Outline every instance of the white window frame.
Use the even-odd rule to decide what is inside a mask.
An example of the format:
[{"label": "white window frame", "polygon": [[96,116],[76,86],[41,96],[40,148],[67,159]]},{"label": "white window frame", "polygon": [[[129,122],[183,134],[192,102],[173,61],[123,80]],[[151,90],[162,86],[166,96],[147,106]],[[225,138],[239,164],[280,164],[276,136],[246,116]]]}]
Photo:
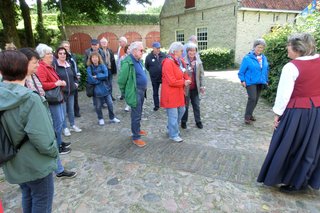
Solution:
[{"label": "white window frame", "polygon": [[[175,40],[179,42],[184,43],[185,39],[185,35],[184,30],[180,29],[181,30],[176,30],[175,33]],[[181,40],[179,39],[178,41],[178,37],[179,35],[183,35],[183,40]],[[178,35],[178,32],[182,33]]]},{"label": "white window frame", "polygon": [[[208,48],[208,27],[198,27],[197,29],[196,27],[196,32],[198,43],[198,51],[204,50]],[[206,30],[204,31],[202,33],[202,30]]]}]

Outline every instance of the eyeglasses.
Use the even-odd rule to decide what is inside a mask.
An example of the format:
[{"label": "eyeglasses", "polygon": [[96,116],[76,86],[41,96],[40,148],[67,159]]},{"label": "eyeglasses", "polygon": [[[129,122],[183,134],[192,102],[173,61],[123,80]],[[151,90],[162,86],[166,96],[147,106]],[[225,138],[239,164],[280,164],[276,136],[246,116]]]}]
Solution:
[{"label": "eyeglasses", "polygon": [[66,55],[66,53],[64,52],[59,52],[58,55]]},{"label": "eyeglasses", "polygon": [[146,51],[143,49],[136,49],[142,53],[144,53]]}]

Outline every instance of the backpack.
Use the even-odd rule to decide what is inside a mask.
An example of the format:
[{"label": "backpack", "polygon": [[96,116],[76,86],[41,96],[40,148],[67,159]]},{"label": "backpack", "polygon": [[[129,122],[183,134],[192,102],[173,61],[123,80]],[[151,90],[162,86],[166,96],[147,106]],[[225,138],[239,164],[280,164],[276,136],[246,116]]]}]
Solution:
[{"label": "backpack", "polygon": [[15,147],[12,142],[10,138],[8,136],[5,130],[1,121],[1,118],[3,114],[5,111],[0,111],[0,167],[6,162],[14,158],[17,153],[22,145],[28,140],[28,136],[26,134],[25,136],[21,142]]}]

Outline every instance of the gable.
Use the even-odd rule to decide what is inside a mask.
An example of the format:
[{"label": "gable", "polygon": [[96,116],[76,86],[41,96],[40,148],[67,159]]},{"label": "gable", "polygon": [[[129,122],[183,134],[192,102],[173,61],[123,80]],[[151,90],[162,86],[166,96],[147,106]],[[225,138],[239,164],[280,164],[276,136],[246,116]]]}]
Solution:
[{"label": "gable", "polygon": [[242,0],[240,3],[241,7],[260,9],[280,10],[290,10],[301,11],[307,7],[312,1],[313,0]]}]

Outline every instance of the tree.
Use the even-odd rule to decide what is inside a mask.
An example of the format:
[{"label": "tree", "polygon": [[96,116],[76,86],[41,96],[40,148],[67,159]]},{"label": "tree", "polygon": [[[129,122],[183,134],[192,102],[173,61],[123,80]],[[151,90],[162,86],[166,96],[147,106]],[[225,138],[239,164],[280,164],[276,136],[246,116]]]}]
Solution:
[{"label": "tree", "polygon": [[47,36],[43,22],[42,7],[42,5],[41,0],[37,0],[37,20],[36,29],[38,33],[38,37],[39,37],[38,39],[43,42],[46,43],[47,39]]},{"label": "tree", "polygon": [[2,22],[3,26],[4,38],[5,42],[12,42],[18,47],[20,47],[20,40],[18,34],[18,32],[16,26],[17,26],[16,19],[15,6],[14,1],[10,0],[0,0],[0,18]]},{"label": "tree", "polygon": [[[107,12],[113,14],[117,13],[125,8],[125,7],[129,2],[129,0],[76,0],[78,1],[70,0],[63,0],[63,14],[66,20],[77,20],[81,17],[84,19],[88,19],[94,22],[99,22],[101,16]],[[47,5],[51,8],[55,8],[59,9],[59,1],[53,0],[48,0]],[[149,0],[135,0],[141,4],[151,4]]]},{"label": "tree", "polygon": [[30,13],[30,9],[28,5],[25,0],[19,0],[20,4],[20,8],[22,13],[22,15],[24,22],[24,26],[26,38],[27,45],[30,47],[34,47],[35,45],[35,43],[32,28]]}]

